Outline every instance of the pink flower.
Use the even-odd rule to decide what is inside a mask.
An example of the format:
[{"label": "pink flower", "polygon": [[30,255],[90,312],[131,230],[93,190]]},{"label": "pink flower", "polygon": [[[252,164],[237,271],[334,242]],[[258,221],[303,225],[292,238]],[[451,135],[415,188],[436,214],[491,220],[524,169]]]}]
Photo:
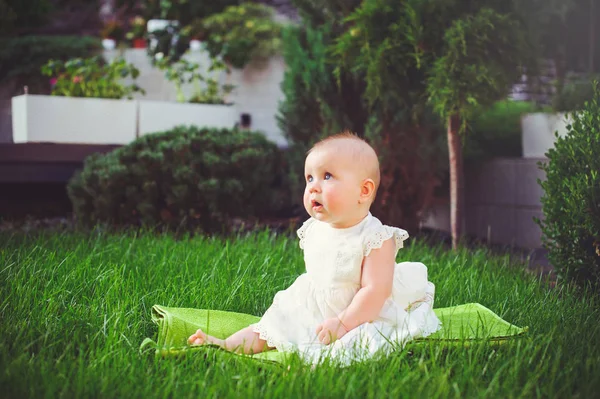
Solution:
[{"label": "pink flower", "polygon": [[81,76],[77,76],[73,77],[73,83],[79,83],[83,80]]},{"label": "pink flower", "polygon": [[57,78],[55,77],[53,78],[51,78],[50,81],[50,85],[52,86],[56,85],[57,81]]}]

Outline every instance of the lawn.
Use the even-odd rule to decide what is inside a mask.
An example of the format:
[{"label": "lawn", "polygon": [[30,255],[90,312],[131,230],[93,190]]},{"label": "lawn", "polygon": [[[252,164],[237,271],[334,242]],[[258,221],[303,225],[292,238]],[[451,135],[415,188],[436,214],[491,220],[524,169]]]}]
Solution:
[{"label": "lawn", "polygon": [[0,397],[118,397],[127,398],[168,397],[402,397],[594,397],[600,388],[600,301],[592,295],[560,285],[553,289],[505,256],[494,256],[484,250],[451,252],[439,247],[432,248],[415,240],[399,253],[399,260],[420,260],[429,266],[430,279],[436,284],[436,308],[477,301],[515,325],[530,327],[527,336],[497,347],[485,343],[455,347],[439,344],[411,345],[393,355],[343,369],[325,365],[312,369],[293,359],[286,366],[268,366],[214,349],[177,358],[157,358],[149,354],[140,354],[138,348],[144,337],[155,337],[157,329],[149,318],[152,304],[228,310],[259,315],[267,308],[275,292],[288,286],[303,269],[302,255],[295,238],[262,232],[227,240],[197,237],[177,240],[167,235],[133,234],[114,235],[98,232],[89,234],[73,233],[49,234],[0,233]]}]

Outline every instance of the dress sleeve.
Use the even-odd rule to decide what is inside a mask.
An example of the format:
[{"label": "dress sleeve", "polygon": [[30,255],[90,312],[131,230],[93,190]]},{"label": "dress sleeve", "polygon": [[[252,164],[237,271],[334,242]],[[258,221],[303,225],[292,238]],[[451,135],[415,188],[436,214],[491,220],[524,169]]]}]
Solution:
[{"label": "dress sleeve", "polygon": [[403,241],[407,239],[409,236],[408,232],[402,229],[385,225],[381,225],[373,229],[366,234],[363,245],[363,252],[365,257],[370,254],[371,250],[381,248],[385,241],[393,237],[396,245],[396,254],[403,246]]},{"label": "dress sleeve", "polygon": [[299,238],[299,245],[301,249],[304,249],[305,238],[307,234],[307,232],[309,228],[313,223],[315,219],[311,218],[307,220],[306,220],[301,227],[297,230],[297,234]]}]

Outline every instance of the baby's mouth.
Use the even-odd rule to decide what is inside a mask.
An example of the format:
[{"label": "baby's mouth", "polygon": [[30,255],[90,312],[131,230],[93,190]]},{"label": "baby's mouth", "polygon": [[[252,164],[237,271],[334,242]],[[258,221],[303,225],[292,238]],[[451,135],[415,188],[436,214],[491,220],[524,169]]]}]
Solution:
[{"label": "baby's mouth", "polygon": [[313,200],[314,201],[311,201],[312,208],[315,210],[319,210],[322,209],[322,204],[317,201]]}]

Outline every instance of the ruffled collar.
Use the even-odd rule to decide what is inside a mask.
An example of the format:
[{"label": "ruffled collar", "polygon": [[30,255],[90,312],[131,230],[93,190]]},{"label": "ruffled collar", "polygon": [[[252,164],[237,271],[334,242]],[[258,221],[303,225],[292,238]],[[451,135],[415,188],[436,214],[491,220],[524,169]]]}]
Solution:
[{"label": "ruffled collar", "polygon": [[327,223],[316,220],[319,224],[324,225],[328,230],[336,234],[344,235],[351,234],[355,232],[360,231],[373,217],[370,211],[361,221],[354,225],[346,228],[337,228],[333,227]]}]

